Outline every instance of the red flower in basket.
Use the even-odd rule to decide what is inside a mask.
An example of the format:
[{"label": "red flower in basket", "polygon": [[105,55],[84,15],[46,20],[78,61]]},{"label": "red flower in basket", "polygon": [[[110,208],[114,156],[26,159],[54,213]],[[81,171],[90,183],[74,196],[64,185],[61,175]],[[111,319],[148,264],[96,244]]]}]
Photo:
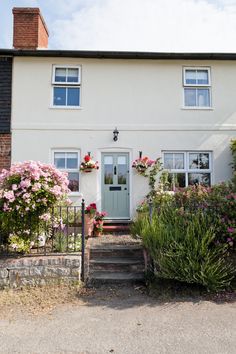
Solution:
[{"label": "red flower in basket", "polygon": [[86,172],[90,172],[95,169],[99,169],[98,162],[97,160],[95,163],[94,159],[93,161],[90,155],[85,155],[84,157],[84,161],[82,162],[80,166],[80,170]]}]

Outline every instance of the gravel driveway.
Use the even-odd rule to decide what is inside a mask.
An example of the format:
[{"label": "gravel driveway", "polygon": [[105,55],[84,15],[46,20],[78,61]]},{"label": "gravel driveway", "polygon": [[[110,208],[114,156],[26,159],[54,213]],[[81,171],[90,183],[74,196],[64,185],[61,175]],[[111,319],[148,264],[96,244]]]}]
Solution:
[{"label": "gravel driveway", "polygon": [[141,288],[130,287],[126,288],[118,288],[102,289],[91,293],[87,296],[81,296],[75,301],[66,303],[48,311],[32,315],[27,312],[12,309],[7,314],[0,316],[0,353],[89,353],[125,353],[136,354],[143,353],[147,354],[170,353],[192,354],[197,353],[218,354],[232,354],[236,352],[236,303],[230,303],[218,304],[213,302],[200,300],[161,302],[146,295]]}]

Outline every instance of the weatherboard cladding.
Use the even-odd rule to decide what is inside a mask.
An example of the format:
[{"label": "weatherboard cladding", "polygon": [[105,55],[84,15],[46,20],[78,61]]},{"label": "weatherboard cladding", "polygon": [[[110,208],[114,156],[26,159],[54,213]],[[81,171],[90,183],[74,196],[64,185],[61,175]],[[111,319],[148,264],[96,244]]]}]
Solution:
[{"label": "weatherboard cladding", "polygon": [[12,80],[12,58],[10,57],[0,57],[0,133],[10,133],[11,119],[11,100]]}]

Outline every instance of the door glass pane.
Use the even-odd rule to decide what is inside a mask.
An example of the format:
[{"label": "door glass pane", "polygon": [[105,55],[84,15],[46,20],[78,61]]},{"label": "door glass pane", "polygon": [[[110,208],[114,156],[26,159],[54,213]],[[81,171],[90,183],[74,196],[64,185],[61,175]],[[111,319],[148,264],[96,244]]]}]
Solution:
[{"label": "door glass pane", "polygon": [[184,154],[182,153],[175,153],[174,156],[174,169],[184,169]]},{"label": "door glass pane", "polygon": [[196,89],[192,89],[186,88],[185,87],[184,92],[185,106],[193,107],[196,106]]},{"label": "door glass pane", "polygon": [[68,70],[67,82],[79,82],[78,78],[79,74],[78,73],[78,69],[75,68],[71,69],[73,68],[69,69]]},{"label": "door glass pane", "polygon": [[76,153],[67,153],[67,168],[70,169],[77,169],[78,167],[78,154]]},{"label": "door glass pane", "polygon": [[209,89],[198,89],[197,92],[197,96],[198,106],[201,107],[209,107],[210,105],[210,94]]},{"label": "door glass pane", "polygon": [[104,184],[113,184],[113,156],[112,156],[106,155],[108,156],[104,156]]},{"label": "door glass pane", "polygon": [[53,104],[56,106],[65,106],[66,104],[66,88],[62,87],[54,87],[54,91]]},{"label": "door glass pane", "polygon": [[189,173],[188,176],[188,181],[189,185],[193,185],[200,184],[206,186],[210,186],[211,184],[211,182],[210,173]]},{"label": "door glass pane", "polygon": [[127,182],[127,169],[126,156],[118,156],[117,162],[118,166],[118,184],[126,184]]},{"label": "door glass pane", "polygon": [[68,91],[67,92],[68,95],[67,100],[67,105],[70,106],[79,106],[80,104],[80,89],[78,88],[67,88]]},{"label": "door glass pane", "polygon": [[173,169],[174,167],[173,153],[165,153],[164,156],[164,168],[167,169]]},{"label": "door glass pane", "polygon": [[56,68],[55,73],[55,82],[66,82],[66,69],[64,68]]},{"label": "door glass pane", "polygon": [[79,191],[79,172],[69,172],[68,175],[69,183],[69,187],[68,185],[69,189],[73,192],[75,192]]},{"label": "door glass pane", "polygon": [[65,169],[66,165],[65,153],[55,152],[54,155],[54,164],[56,168],[61,169]]}]

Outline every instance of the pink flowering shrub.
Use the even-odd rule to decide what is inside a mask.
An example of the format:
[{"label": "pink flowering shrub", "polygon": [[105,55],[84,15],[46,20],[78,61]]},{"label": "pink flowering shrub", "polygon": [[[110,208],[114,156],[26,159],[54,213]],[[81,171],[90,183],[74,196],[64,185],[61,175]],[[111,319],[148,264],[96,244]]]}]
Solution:
[{"label": "pink flowering shrub", "polygon": [[68,184],[67,174],[60,171],[51,165],[41,163],[32,161],[25,161],[27,162],[14,164],[9,171],[4,169],[0,175],[0,221],[3,228],[9,228],[20,237],[24,237],[28,240],[30,236],[39,225],[40,222],[47,222],[50,218],[49,209],[56,205],[64,199],[69,191]]}]

